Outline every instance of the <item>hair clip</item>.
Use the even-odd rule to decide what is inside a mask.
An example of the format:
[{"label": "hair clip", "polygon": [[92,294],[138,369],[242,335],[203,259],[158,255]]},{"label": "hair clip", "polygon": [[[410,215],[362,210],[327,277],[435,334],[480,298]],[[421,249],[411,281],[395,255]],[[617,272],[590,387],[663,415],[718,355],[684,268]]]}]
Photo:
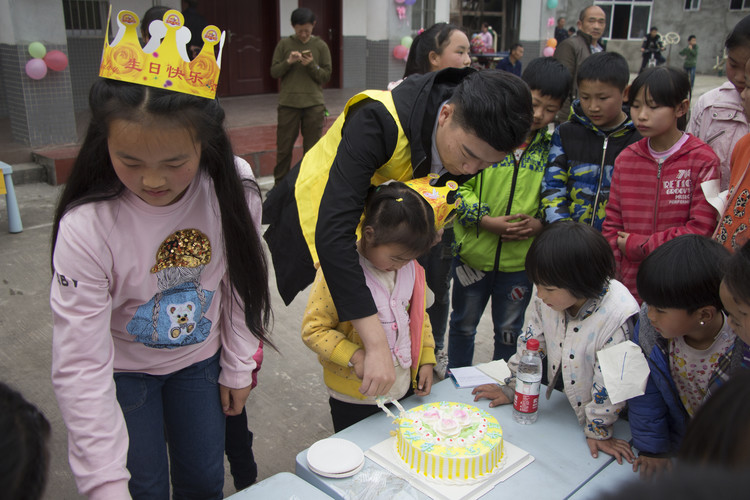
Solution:
[{"label": "hair clip", "polygon": [[395,201],[400,202],[404,201],[403,200],[403,198],[396,198]]}]

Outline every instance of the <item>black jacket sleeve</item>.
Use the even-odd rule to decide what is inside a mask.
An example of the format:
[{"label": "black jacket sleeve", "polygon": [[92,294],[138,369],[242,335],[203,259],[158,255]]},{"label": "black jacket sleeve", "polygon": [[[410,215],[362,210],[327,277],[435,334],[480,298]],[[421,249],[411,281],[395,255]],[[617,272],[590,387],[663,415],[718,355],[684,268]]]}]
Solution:
[{"label": "black jacket sleeve", "polygon": [[375,314],[377,310],[365,280],[356,249],[356,232],[371,183],[371,178],[375,171],[387,162],[394,152],[398,137],[398,129],[394,119],[381,102],[366,101],[349,111],[342,132],[342,136],[321,201],[315,237],[317,253],[340,320],[345,321],[362,318]]}]

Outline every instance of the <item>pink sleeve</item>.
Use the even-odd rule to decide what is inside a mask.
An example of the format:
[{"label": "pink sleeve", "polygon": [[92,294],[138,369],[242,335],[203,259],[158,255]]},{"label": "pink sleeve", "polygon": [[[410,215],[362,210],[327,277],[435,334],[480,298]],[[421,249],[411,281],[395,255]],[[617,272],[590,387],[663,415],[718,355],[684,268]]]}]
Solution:
[{"label": "pink sleeve", "polygon": [[[222,322],[221,335],[222,349],[220,361],[222,368],[219,383],[227,387],[237,389],[246,387],[250,385],[254,387],[257,383],[257,375],[263,359],[263,347],[261,342],[254,336],[245,324],[244,306],[237,301],[229,287],[229,278],[226,274],[222,280]],[[259,236],[261,232],[261,221],[262,201],[259,194],[254,187],[246,187],[250,213]],[[235,156],[235,164],[241,178],[255,180],[252,170],[247,162]]]},{"label": "pink sleeve", "polygon": [[55,274],[51,286],[50,302],[53,314],[53,332],[52,381],[60,409],[68,431],[68,444],[70,465],[80,491],[91,498],[130,498],[127,486],[129,474],[126,468],[128,436],[123,414],[117,400],[113,375],[114,346],[110,330],[112,300],[109,291],[108,266],[100,260],[110,255],[105,247],[98,249],[86,238],[91,232],[76,226],[67,215],[61,223],[54,255]]},{"label": "pink sleeve", "polygon": [[608,242],[614,253],[619,272],[619,264],[622,259],[621,253],[617,245],[618,232],[623,230],[623,224],[620,200],[620,177],[618,167],[620,163],[619,158],[615,163],[610,189],[609,199],[606,206],[605,217],[602,228],[602,234]]}]

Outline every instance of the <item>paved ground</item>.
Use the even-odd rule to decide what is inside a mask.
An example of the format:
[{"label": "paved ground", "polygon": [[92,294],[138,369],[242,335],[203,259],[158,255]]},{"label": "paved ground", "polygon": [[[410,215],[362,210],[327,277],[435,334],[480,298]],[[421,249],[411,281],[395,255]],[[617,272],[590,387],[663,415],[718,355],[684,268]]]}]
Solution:
[{"label": "paved ground", "polygon": [[[0,378],[20,390],[46,414],[52,425],[52,460],[46,499],[79,499],[67,461],[66,433],[53,393],[50,380],[51,316],[48,303],[48,293],[51,276],[49,265],[49,241],[53,211],[60,189],[44,184],[30,184],[16,187],[25,231],[14,235],[8,234],[4,197],[0,197],[0,340]],[[326,394],[321,375],[322,371],[313,354],[299,339],[300,325],[306,294],[302,294],[288,307],[284,306],[272,283],[274,316],[273,338],[280,349],[279,353],[267,350],[258,386],[251,394],[248,404],[251,428],[256,434],[255,450],[261,479],[283,471],[294,472],[294,458],[298,452],[332,433]],[[486,314],[480,325],[475,362],[488,361],[491,355],[492,329]],[[724,79],[699,75],[696,80],[695,96],[723,83]],[[265,119],[272,124],[276,113],[271,109],[264,113]],[[231,479],[227,476],[225,494],[234,493]],[[228,108],[234,104],[229,98],[224,104]],[[261,180],[267,187],[270,178]]]}]

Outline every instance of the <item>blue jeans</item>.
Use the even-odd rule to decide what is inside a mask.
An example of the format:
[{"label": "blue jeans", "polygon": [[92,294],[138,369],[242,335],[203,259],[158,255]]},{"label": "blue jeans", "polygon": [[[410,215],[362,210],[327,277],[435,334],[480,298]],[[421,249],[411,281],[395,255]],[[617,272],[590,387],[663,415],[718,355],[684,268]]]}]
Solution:
[{"label": "blue jeans", "polygon": [[693,89],[696,71],[696,67],[691,67],[693,68],[684,68],[688,75],[690,80],[691,90]]},{"label": "blue jeans", "polygon": [[[470,366],[473,362],[474,346],[477,327],[489,299],[492,298],[492,313],[494,336],[494,350],[492,359],[509,359],[516,351],[516,340],[522,329],[525,310],[530,300],[532,288],[525,271],[513,272],[488,272],[483,274],[470,268],[457,259],[454,261],[452,302],[453,308],[450,320],[448,346],[448,368]],[[472,276],[476,280],[468,285],[466,276]],[[469,273],[462,273],[462,265],[469,269]]]},{"label": "blue jeans", "polygon": [[[123,412],[129,435],[127,467],[132,476],[128,485],[133,499],[169,499],[170,467],[174,499],[223,499],[224,468],[225,418],[221,406],[218,383],[220,369],[218,352],[214,356],[171,374],[156,376],[143,373],[114,373],[117,397]],[[169,449],[169,461],[167,457],[167,445]]]},{"label": "blue jeans", "polygon": [[441,241],[431,248],[429,252],[418,259],[419,263],[424,267],[426,284],[434,294],[435,298],[433,305],[426,310],[429,316],[435,343],[435,352],[442,350],[444,346],[444,340],[450,305],[450,289],[452,261],[452,245],[454,238],[454,232],[452,227],[445,229]]}]

